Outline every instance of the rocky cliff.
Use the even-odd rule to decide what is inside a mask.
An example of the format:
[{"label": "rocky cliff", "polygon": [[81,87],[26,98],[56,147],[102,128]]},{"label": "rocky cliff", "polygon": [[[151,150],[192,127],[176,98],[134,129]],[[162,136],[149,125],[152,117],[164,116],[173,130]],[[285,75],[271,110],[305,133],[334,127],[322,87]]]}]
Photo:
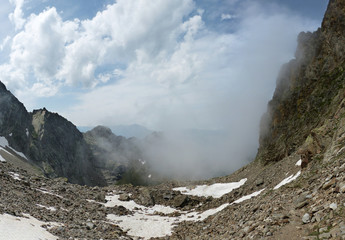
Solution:
[{"label": "rocky cliff", "polygon": [[27,112],[23,104],[8,91],[4,85],[0,82],[0,135],[6,138],[10,146],[17,151],[22,152],[27,158],[26,160],[40,168],[47,177],[66,177],[70,182],[74,183],[92,185],[105,185],[105,181],[100,171],[95,166],[95,161],[89,147],[86,143],[82,135],[73,124],[58,114],[49,112],[46,109],[36,110],[32,113]]},{"label": "rocky cliff", "polygon": [[[30,229],[38,238],[55,239],[198,239],[286,239],[290,240],[345,239],[345,115],[344,56],[345,0],[331,0],[321,28],[314,33],[300,33],[296,58],[282,68],[273,98],[263,119],[257,160],[240,169],[231,175],[199,182],[170,182],[159,185],[146,187],[129,185],[114,185],[101,188],[69,184],[63,179],[50,179],[35,175],[12,165],[12,159],[20,157],[6,145],[6,141],[0,141],[0,236],[7,240],[16,235],[18,240],[23,238],[18,229]],[[10,121],[15,121],[20,130],[14,135],[14,129],[0,128],[2,134],[6,135],[11,146],[17,150],[31,149],[25,137],[33,135],[38,143],[46,138],[57,145],[65,143],[49,135],[49,131],[64,138],[57,125],[73,133],[74,127],[59,116],[48,112],[44,109],[27,115],[25,108],[2,86],[0,99],[9,106],[0,106],[6,115],[0,115],[3,125],[11,128]],[[95,155],[110,157],[112,148],[121,149],[126,140],[113,135],[106,127],[99,127],[84,135]],[[75,132],[73,139],[77,139],[84,146],[79,133]]]},{"label": "rocky cliff", "polygon": [[70,182],[89,185],[105,185],[104,179],[98,168],[96,168],[95,160],[89,147],[86,143],[81,132],[78,131],[75,125],[59,115],[55,113],[50,112],[45,109],[36,110],[31,114],[32,124],[32,131],[29,137],[29,150],[28,154],[29,158],[42,168],[47,176],[52,177],[66,177]]},{"label": "rocky cliff", "polygon": [[32,128],[31,125],[31,117],[22,103],[9,92],[6,88],[4,84],[0,82],[0,135],[5,136],[11,146],[18,151],[23,152],[28,152],[28,143],[29,133]]},{"label": "rocky cliff", "polygon": [[149,175],[148,170],[148,164],[143,157],[143,153],[139,139],[131,138],[128,139],[122,136],[117,136],[112,132],[110,128],[102,126],[98,126],[84,133],[84,138],[90,147],[96,161],[96,164],[103,174],[108,184],[123,183],[130,183],[136,185],[145,185],[150,182],[147,176]]},{"label": "rocky cliff", "polygon": [[265,164],[275,161],[279,161],[297,151],[307,159],[322,158],[324,154],[331,145],[331,140],[335,137],[336,129],[342,128],[343,118],[343,109],[345,94],[344,82],[345,78],[345,34],[345,2],[341,0],[331,0],[320,29],[315,32],[301,33],[298,37],[298,47],[296,51],[295,58],[283,66],[277,81],[277,86],[272,99],[268,105],[268,110],[262,119],[261,125],[260,146],[257,156],[257,160]]}]

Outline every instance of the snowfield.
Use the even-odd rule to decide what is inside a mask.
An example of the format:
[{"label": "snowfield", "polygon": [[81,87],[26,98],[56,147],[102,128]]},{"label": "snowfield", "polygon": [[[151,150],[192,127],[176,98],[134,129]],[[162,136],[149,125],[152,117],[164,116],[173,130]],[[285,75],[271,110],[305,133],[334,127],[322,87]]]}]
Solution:
[{"label": "snowfield", "polygon": [[234,203],[238,204],[239,203],[243,202],[243,201],[251,199],[253,197],[254,197],[258,196],[261,192],[265,190],[265,187],[264,189],[260,190],[248,195],[244,196],[239,199],[234,201]]},{"label": "snowfield", "polygon": [[293,181],[298,178],[298,177],[301,173],[301,171],[298,171],[295,175],[291,175],[288,177],[284,179],[277,185],[273,188],[274,190],[278,189],[282,186],[287,184]]},{"label": "snowfield", "polygon": [[58,239],[57,237],[49,233],[46,229],[41,226],[46,225],[51,227],[56,226],[61,226],[57,223],[49,223],[40,221],[33,217],[29,215],[23,215],[26,217],[16,217],[8,214],[0,215],[0,239],[13,240],[54,240]]},{"label": "snowfield", "polygon": [[295,165],[297,166],[301,166],[302,160],[301,159],[297,161]]},{"label": "snowfield", "polygon": [[192,189],[187,189],[189,188],[183,187],[173,188],[174,191],[179,191],[183,194],[188,195],[199,196],[199,197],[203,196],[208,197],[210,196],[214,198],[219,198],[226,194],[231,192],[231,191],[240,187],[247,181],[247,178],[243,178],[245,179],[241,179],[239,182],[223,183],[218,183],[211,185],[199,185]]},{"label": "snowfield", "polygon": [[[172,234],[173,227],[180,222],[185,221],[201,221],[231,205],[227,203],[217,208],[208,210],[200,213],[198,212],[187,212],[178,210],[173,208],[160,205],[156,205],[152,207],[147,207],[137,204],[133,201],[119,201],[119,195],[114,195],[112,196],[107,196],[108,203],[103,204],[107,207],[122,206],[135,213],[132,215],[119,216],[114,214],[108,214],[107,219],[111,221],[122,228],[123,230],[128,231],[128,234],[132,236],[141,237],[147,239],[154,237],[163,237]],[[158,213],[169,214],[173,213],[177,212],[182,215],[177,217],[169,216],[162,216]]]},{"label": "snowfield", "polygon": [[[27,160],[26,156],[21,152],[19,152],[9,146],[8,142],[6,138],[2,136],[0,136],[0,150],[5,152],[11,155],[14,155],[5,149],[6,147],[10,149],[14,152],[19,156]],[[6,161],[0,154],[0,162],[6,162]]]},{"label": "snowfield", "polygon": [[[216,208],[207,210],[203,212],[191,211],[187,212],[178,210],[170,207],[160,205],[156,205],[152,207],[146,207],[138,204],[133,201],[119,201],[119,195],[116,194],[106,197],[107,203],[100,203],[107,207],[122,206],[129,210],[134,212],[133,215],[128,215],[120,216],[113,214],[108,214],[107,219],[119,226],[131,236],[147,239],[154,237],[162,237],[171,235],[174,226],[183,221],[202,221],[211,216],[221,211],[231,205],[240,203],[258,195],[266,189],[261,190],[243,197],[231,203],[226,203]],[[222,184],[220,183],[212,185],[205,191],[201,191],[198,193],[211,194],[210,189],[215,189],[212,194],[215,196],[223,196],[225,191],[224,186],[229,186],[233,189],[242,186],[247,179],[242,179],[241,181],[230,184]],[[167,216],[167,214],[171,214],[175,212],[180,216]]]},{"label": "snowfield", "polygon": [[[114,214],[107,215],[107,219],[120,227],[131,236],[146,239],[154,237],[162,237],[171,235],[173,231],[174,226],[183,221],[202,221],[211,216],[221,211],[227,207],[235,204],[239,204],[243,202],[259,195],[267,189],[265,188],[247,195],[240,198],[231,203],[226,203],[216,208],[207,210],[203,212],[191,211],[188,212],[179,210],[169,207],[158,205],[151,207],[142,206],[132,201],[119,201],[119,195],[116,194],[106,197],[107,203],[100,203],[107,207],[122,206],[133,212],[133,215],[118,216]],[[246,177],[238,182],[226,183],[216,183],[212,185],[199,185],[192,189],[185,187],[174,188],[173,190],[182,192],[182,194],[218,198],[244,185],[247,180]],[[300,170],[299,172],[286,178],[273,188],[274,190],[297,179],[301,172]],[[179,216],[174,216],[173,212],[177,212]],[[295,164],[299,167],[299,161]]]}]

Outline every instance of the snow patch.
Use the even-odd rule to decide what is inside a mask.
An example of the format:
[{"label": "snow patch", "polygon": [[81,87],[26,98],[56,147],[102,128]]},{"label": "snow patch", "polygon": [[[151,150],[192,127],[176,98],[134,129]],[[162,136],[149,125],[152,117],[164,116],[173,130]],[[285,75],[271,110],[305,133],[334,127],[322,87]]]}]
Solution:
[{"label": "snow patch", "polygon": [[301,166],[302,160],[301,159],[297,161],[295,165],[297,166]]},{"label": "snow patch", "polygon": [[262,189],[253,193],[242,197],[234,201],[235,202],[232,202],[237,204],[249,199],[252,199],[250,198],[258,196],[261,192],[265,190],[265,189],[266,188]]},{"label": "snow patch", "polygon": [[[25,155],[21,152],[19,152],[9,146],[8,142],[6,138],[2,136],[0,136],[0,149],[7,152],[9,154],[14,155],[12,154],[6,150],[5,151],[5,147],[7,147],[11,149],[13,151],[18,155],[25,159],[27,159]],[[11,134],[10,135],[11,137]]]},{"label": "snow patch", "polygon": [[179,191],[183,194],[188,195],[199,196],[199,197],[203,196],[207,197],[211,196],[214,198],[219,198],[223,196],[223,195],[231,192],[231,191],[240,187],[247,181],[247,177],[238,182],[226,183],[218,183],[211,185],[199,185],[194,188],[195,189],[189,189],[185,187],[183,187],[173,188],[174,191]]},{"label": "snow patch", "polygon": [[143,165],[145,165],[146,161],[142,160],[143,159],[138,159],[139,162]]},{"label": "snow patch", "polygon": [[46,194],[58,197],[59,198],[63,199],[63,197],[54,193],[49,192],[47,189],[42,188],[40,189],[36,189],[36,190],[45,194]]},{"label": "snow patch", "polygon": [[[172,234],[172,229],[179,223],[185,221],[193,221],[195,222],[202,221],[211,216],[234,204],[237,204],[259,195],[259,194],[266,189],[262,189],[246,196],[240,198],[232,203],[226,203],[216,208],[207,210],[203,212],[191,211],[181,211],[168,206],[156,205],[152,207],[146,207],[138,204],[133,201],[120,201],[118,194],[106,196],[107,203],[98,203],[108,207],[120,206],[124,207],[132,212],[132,214],[119,216],[114,214],[108,214],[106,219],[117,225],[131,236],[146,239],[168,236]],[[191,190],[183,187],[179,188],[174,188],[175,191],[180,191],[184,194],[219,197],[243,185],[248,179],[243,179],[238,182],[228,183],[217,183],[209,186],[203,185]],[[92,200],[86,200],[89,201],[95,202]]]},{"label": "snow patch", "polygon": [[55,207],[50,207],[39,204],[37,204],[35,205],[41,208],[44,208],[48,210],[53,211],[53,212],[57,210]]},{"label": "snow patch", "polygon": [[26,127],[26,132],[27,138],[29,136],[29,132],[27,128]]},{"label": "snow patch", "polygon": [[10,138],[13,134],[11,133],[9,134]]},{"label": "snow patch", "polygon": [[[129,210],[134,212],[133,215],[118,216],[113,214],[108,214],[106,218],[119,226],[124,230],[128,232],[129,235],[139,237],[146,239],[149,239],[153,237],[163,237],[169,235],[171,235],[173,227],[180,222],[185,221],[201,221],[212,215],[213,215],[230,205],[229,203],[224,204],[214,209],[210,209],[201,213],[197,212],[190,212],[180,211],[170,207],[160,205],[156,205],[152,207],[147,207],[137,204],[133,201],[119,201],[119,195],[106,196],[108,202],[104,204],[107,207],[122,206]],[[177,217],[171,216],[163,216],[158,213],[169,214],[173,213],[177,212],[182,215]]]},{"label": "snow patch", "polygon": [[9,172],[10,176],[15,180],[19,180],[20,182],[21,179],[19,174],[13,172]]},{"label": "snow patch", "polygon": [[0,154],[0,162],[6,162],[6,161]]},{"label": "snow patch", "polygon": [[4,147],[8,146],[8,142],[6,138],[2,136],[0,136],[0,144],[3,148]]},{"label": "snow patch", "polygon": [[59,238],[48,232],[45,228],[41,227],[41,225],[49,225],[53,227],[57,226],[61,226],[61,224],[49,222],[44,222],[40,221],[33,217],[29,215],[23,215],[26,217],[16,217],[8,214],[0,215],[0,239],[15,240],[19,239],[24,240],[40,239],[49,240],[55,240]]},{"label": "snow patch", "polygon": [[298,171],[295,175],[291,175],[288,177],[282,180],[279,184],[274,187],[274,191],[275,190],[281,187],[282,186],[287,184],[293,181],[298,178],[301,173],[301,171]]},{"label": "snow patch", "polygon": [[10,149],[16,153],[18,155],[23,158],[27,160],[26,156],[21,152],[17,151],[14,149],[10,147]]},{"label": "snow patch", "polygon": [[165,214],[169,214],[174,212],[177,211],[176,209],[169,207],[161,205],[155,205],[152,207],[147,207],[140,205],[136,203],[132,200],[128,201],[120,201],[119,199],[119,195],[115,195],[111,196],[106,196],[106,198],[107,202],[103,205],[106,207],[122,206],[131,211],[135,210],[136,209],[141,210],[147,213],[152,214],[155,212],[160,212]]}]

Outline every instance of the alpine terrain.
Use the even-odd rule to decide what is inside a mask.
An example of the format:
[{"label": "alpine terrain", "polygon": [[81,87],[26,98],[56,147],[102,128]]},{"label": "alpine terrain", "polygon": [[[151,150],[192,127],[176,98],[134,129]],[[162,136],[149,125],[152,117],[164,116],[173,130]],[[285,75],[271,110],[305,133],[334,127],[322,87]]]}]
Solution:
[{"label": "alpine terrain", "polygon": [[142,140],[117,136],[107,127],[99,126],[83,134],[70,122],[56,113],[43,109],[30,112],[1,83],[0,93],[0,239],[205,239],[345,239],[345,33],[345,0],[330,0],[321,27],[316,32],[300,32],[295,58],[281,68],[275,92],[261,121],[260,144],[255,161],[227,176],[201,181],[187,181],[151,179],[149,159],[145,159],[144,149],[150,138]]}]

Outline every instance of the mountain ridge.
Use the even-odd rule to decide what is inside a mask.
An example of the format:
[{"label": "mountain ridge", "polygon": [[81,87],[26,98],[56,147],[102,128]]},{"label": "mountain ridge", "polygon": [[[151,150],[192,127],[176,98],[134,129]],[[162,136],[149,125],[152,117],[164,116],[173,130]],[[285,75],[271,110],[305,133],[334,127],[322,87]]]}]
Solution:
[{"label": "mountain ridge", "polygon": [[[18,169],[8,160],[0,161],[0,222],[10,216],[16,217],[12,224],[24,223],[29,219],[34,218],[40,222],[29,226],[47,226],[43,230],[60,239],[78,238],[95,239],[267,239],[307,240],[328,239],[345,239],[345,206],[343,201],[345,194],[345,74],[344,70],[345,48],[345,0],[330,0],[321,28],[313,33],[301,33],[298,38],[299,43],[295,59],[284,65],[277,81],[277,88],[261,123],[260,145],[256,160],[227,176],[201,181],[190,182],[172,181],[153,186],[113,185],[105,187],[93,187],[70,184],[61,178],[51,179],[33,175],[24,170]],[[106,139],[115,138],[107,127],[99,127],[92,135]],[[12,152],[1,143],[0,156],[9,158]],[[25,132],[25,125],[19,135]]]}]

